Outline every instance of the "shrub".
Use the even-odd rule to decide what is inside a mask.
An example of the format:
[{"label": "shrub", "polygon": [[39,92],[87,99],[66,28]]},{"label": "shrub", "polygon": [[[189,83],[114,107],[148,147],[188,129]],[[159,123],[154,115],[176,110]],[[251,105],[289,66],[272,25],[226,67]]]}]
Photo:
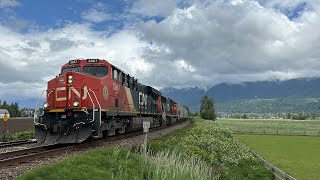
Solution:
[{"label": "shrub", "polygon": [[[228,179],[228,178],[232,179],[236,176],[250,178],[252,177],[257,178],[266,176],[267,177],[272,177],[272,173],[263,167],[260,161],[253,157],[248,148],[247,148],[234,139],[230,130],[223,128],[218,123],[210,121],[204,121],[199,118],[195,118],[195,125],[187,130],[186,132],[172,136],[156,141],[151,142],[150,145],[151,150],[160,151],[166,149],[173,150],[180,153],[182,158],[199,158],[211,165],[215,174],[221,174],[223,178]],[[238,175],[232,172],[237,170]]]},{"label": "shrub", "polygon": [[4,137],[4,135],[0,137],[0,141],[4,142],[13,141],[23,140],[34,139],[35,137],[35,132],[32,130],[30,130],[28,131],[16,133],[12,135],[5,135]]}]

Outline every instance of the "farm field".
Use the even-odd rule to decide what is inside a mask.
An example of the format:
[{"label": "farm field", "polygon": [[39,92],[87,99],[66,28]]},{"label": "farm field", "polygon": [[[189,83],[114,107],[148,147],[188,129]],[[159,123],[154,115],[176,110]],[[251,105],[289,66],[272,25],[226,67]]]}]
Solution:
[{"label": "farm field", "polygon": [[[33,118],[10,118],[7,122],[7,130],[8,134],[13,134],[19,132],[21,132],[29,130],[33,130],[34,128]],[[0,123],[0,136],[4,134],[4,122],[1,118]]]},{"label": "farm field", "polygon": [[278,135],[303,135],[320,136],[320,120],[291,120],[283,119],[285,120],[275,119],[233,119],[221,118],[217,121],[223,126],[228,128],[235,133],[246,134],[271,134]]},{"label": "farm field", "polygon": [[319,179],[320,159],[319,148],[320,150],[320,137],[300,136],[287,136],[265,135],[242,135],[238,134],[234,136],[241,142],[245,144],[249,147],[255,151],[261,156],[274,165],[298,179],[304,179],[308,180],[315,179]]}]

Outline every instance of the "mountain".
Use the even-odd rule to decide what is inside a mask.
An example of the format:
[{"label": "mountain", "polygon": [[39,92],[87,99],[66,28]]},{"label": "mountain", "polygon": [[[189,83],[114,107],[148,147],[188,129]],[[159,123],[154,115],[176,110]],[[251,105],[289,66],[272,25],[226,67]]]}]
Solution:
[{"label": "mountain", "polygon": [[[221,109],[227,109],[225,108],[232,104],[227,102],[241,102],[242,105],[246,104],[242,101],[248,100],[271,99],[283,99],[287,98],[291,99],[295,99],[295,101],[289,101],[292,102],[296,102],[300,99],[309,98],[320,98],[320,78],[314,78],[310,79],[293,79],[285,81],[270,81],[248,82],[243,83],[239,84],[232,84],[224,83],[218,84],[210,88],[206,91],[202,89],[198,88],[177,89],[171,88],[167,88],[162,91],[164,95],[176,100],[181,103],[189,106],[194,112],[199,110],[200,102],[201,97],[206,94],[214,99],[218,106],[223,103],[228,103],[223,105]],[[266,101],[258,101],[261,107]],[[251,102],[247,104],[253,104]]]},{"label": "mountain", "polygon": [[295,79],[284,81],[269,81],[251,82],[240,84],[230,84],[224,83],[216,85],[209,89],[206,93],[209,96],[214,98],[218,103],[246,99],[262,99],[285,98],[316,98],[320,97],[320,79],[318,78],[316,79]]},{"label": "mountain", "polygon": [[194,111],[193,112],[198,110],[199,108],[200,100],[203,95],[204,93],[205,95],[205,90],[198,87],[192,87],[188,88],[181,89],[169,88],[165,88],[161,90],[162,95],[166,97],[168,97],[184,105],[185,105],[189,106],[190,110]]},{"label": "mountain", "polygon": [[270,113],[274,114],[285,113],[297,113],[302,112],[316,114],[320,115],[320,98],[301,98],[297,99],[293,98],[282,98],[278,99],[260,99],[242,100],[232,101],[221,103],[217,103],[216,108],[217,112],[221,112],[229,114],[240,113],[254,113],[261,114]]}]

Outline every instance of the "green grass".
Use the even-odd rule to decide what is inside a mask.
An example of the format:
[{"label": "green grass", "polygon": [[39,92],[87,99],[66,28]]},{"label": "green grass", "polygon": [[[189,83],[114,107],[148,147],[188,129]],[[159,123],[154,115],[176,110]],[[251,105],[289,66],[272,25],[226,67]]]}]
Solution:
[{"label": "green grass", "polygon": [[320,120],[283,120],[277,119],[273,120],[267,119],[233,119],[221,118],[217,120],[222,126],[226,127],[235,132],[238,132],[246,134],[255,133],[264,134],[264,133],[268,134],[272,134],[291,135],[309,135],[318,136],[320,131]]},{"label": "green grass", "polygon": [[220,179],[271,179],[273,178],[270,172],[266,170],[258,160],[254,158],[247,148],[238,143],[233,137],[230,130],[222,128],[220,124],[213,121],[209,121],[203,120],[198,117],[194,117],[194,123],[190,128],[171,136],[167,136],[152,142],[150,147],[153,152],[160,152],[164,150],[168,150],[179,152],[186,158],[192,157],[199,158],[212,165],[215,174],[220,174]]},{"label": "green grass", "polygon": [[57,163],[35,169],[26,173],[17,179],[118,179],[176,179],[181,180],[232,179],[273,179],[272,173],[264,168],[259,160],[253,157],[247,148],[238,143],[233,137],[230,130],[222,128],[220,124],[212,121],[206,121],[196,117],[193,122],[189,127],[166,136],[158,140],[151,141],[148,156],[140,154],[140,148],[130,150],[118,148],[109,148],[91,151],[76,157],[69,157],[62,161]]},{"label": "green grass", "polygon": [[142,163],[139,156],[131,153],[127,150],[110,148],[110,149],[97,150],[78,156],[67,158],[66,160],[36,169],[28,172],[21,177],[17,178],[18,179],[64,179],[104,179],[107,177],[111,179],[140,179],[143,175],[145,170],[138,165]]},{"label": "green grass", "polygon": [[1,136],[0,139],[0,141],[4,142],[13,141],[24,140],[33,139],[35,138],[35,134],[34,130],[28,130],[30,131],[26,131],[17,133],[10,135]]},{"label": "green grass", "polygon": [[205,179],[209,180],[213,178],[210,167],[206,164],[198,159],[191,158],[186,160],[181,158],[179,155],[168,152],[157,153],[157,156],[143,156],[133,153],[126,149],[114,148],[109,148],[105,149],[97,150],[75,157],[72,157],[60,162],[30,171],[17,179],[31,180],[36,179],[114,179],[121,180],[128,179],[132,180],[149,179],[160,180],[164,179],[197,180]]},{"label": "green grass", "polygon": [[320,147],[320,137],[286,136],[260,135],[236,135],[236,138],[251,148],[271,163],[298,179],[319,179],[320,159],[320,155],[319,151]]}]

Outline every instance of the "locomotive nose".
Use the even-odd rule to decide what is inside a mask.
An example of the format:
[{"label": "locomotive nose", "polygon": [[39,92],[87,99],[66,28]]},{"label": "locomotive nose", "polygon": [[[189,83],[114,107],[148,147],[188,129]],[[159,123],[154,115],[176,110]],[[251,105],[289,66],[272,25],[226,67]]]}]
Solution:
[{"label": "locomotive nose", "polygon": [[35,133],[37,142],[47,144],[61,144],[76,143],[80,143],[88,139],[91,134],[92,128],[92,124],[85,124],[80,127],[74,128],[73,130],[66,133],[54,133],[50,131],[51,130],[44,127],[45,126],[37,125],[35,127]]}]

